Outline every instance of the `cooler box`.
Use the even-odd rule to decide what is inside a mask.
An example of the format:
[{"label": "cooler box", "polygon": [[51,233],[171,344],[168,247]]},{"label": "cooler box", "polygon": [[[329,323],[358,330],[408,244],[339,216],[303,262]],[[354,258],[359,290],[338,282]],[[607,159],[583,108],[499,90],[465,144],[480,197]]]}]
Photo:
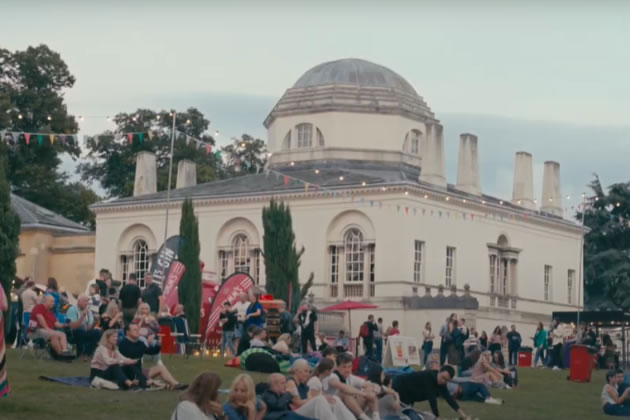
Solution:
[{"label": "cooler box", "polygon": [[531,367],[532,363],[532,349],[528,347],[521,347],[518,352],[518,367]]},{"label": "cooler box", "polygon": [[569,380],[579,382],[590,382],[592,371],[594,366],[593,361],[593,355],[596,351],[596,349],[589,346],[574,344],[576,345],[571,346],[570,353],[570,371]]}]

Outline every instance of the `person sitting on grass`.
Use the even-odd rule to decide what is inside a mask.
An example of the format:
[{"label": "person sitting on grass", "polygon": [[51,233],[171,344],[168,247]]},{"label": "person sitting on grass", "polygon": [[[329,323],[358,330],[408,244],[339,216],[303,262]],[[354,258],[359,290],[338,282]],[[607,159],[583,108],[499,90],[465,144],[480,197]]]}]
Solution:
[{"label": "person sitting on grass", "polygon": [[227,420],[262,420],[266,412],[266,405],[261,401],[257,401],[255,394],[255,387],[252,378],[246,374],[239,374],[233,381],[227,398],[227,402],[223,405],[223,409],[226,416]]},{"label": "person sitting on grass", "polygon": [[342,353],[337,356],[337,369],[327,378],[323,382],[323,389],[328,395],[339,396],[348,409],[357,417],[362,420],[372,420],[366,413],[366,411],[372,411],[373,420],[379,419],[376,396],[366,387],[362,388],[355,385],[360,385],[359,381],[351,384],[352,368],[354,357],[349,353]]},{"label": "person sitting on grass", "polygon": [[250,325],[246,330],[242,337],[240,337],[239,343],[237,349],[237,356],[239,356],[245,351],[250,348],[250,342],[252,338],[255,331],[258,327],[254,325]]},{"label": "person sitting on grass", "polygon": [[505,363],[503,353],[501,352],[496,352],[492,354],[492,359],[491,366],[498,372],[502,374],[503,378],[503,382],[509,387],[514,387],[518,386],[518,379],[517,368],[515,367],[508,368]]},{"label": "person sitting on grass", "polygon": [[138,325],[139,329],[139,339],[145,342],[146,346],[155,348],[155,355],[160,363],[160,355],[160,345],[158,337],[160,330],[159,324],[153,315],[151,314],[149,305],[147,303],[143,303],[138,306],[137,314],[132,322]]},{"label": "person sitting on grass", "polygon": [[437,402],[438,395],[444,398],[449,406],[457,413],[460,419],[470,419],[457,403],[448,391],[446,384],[456,375],[453,366],[445,365],[439,371],[433,370],[428,370],[400,375],[393,379],[393,389],[399,393],[401,402],[412,407],[417,402],[428,401],[430,405],[432,413],[436,418],[440,418]]},{"label": "person sitting on grass", "polygon": [[630,388],[626,388],[620,396],[617,388],[623,381],[623,370],[611,370],[606,373],[606,384],[602,390],[601,398],[603,411],[610,416],[614,416],[625,417],[630,416],[630,406],[625,403],[630,400]]},{"label": "person sitting on grass", "polygon": [[170,420],[222,420],[226,418],[221,405],[218,399],[218,393],[221,383],[221,379],[217,374],[210,372],[203,372],[194,379],[187,391],[180,395],[178,404],[171,416]]},{"label": "person sitting on grass", "polygon": [[58,323],[53,311],[55,303],[54,297],[50,295],[46,295],[43,299],[43,303],[37,305],[33,308],[29,322],[28,335],[30,339],[34,340],[41,339],[49,343],[52,354],[54,358],[60,357],[68,357],[72,355],[68,352],[67,336],[64,332],[55,330],[55,327],[59,329],[64,328],[64,324]]},{"label": "person sitting on grass", "polygon": [[122,389],[126,389],[139,384],[139,380],[132,380],[124,373],[123,366],[131,366],[136,364],[138,360],[124,357],[118,350],[117,345],[118,332],[115,330],[106,330],[103,334],[98,347],[95,352],[91,362],[90,381],[92,385],[96,387],[101,386],[107,387],[107,384],[98,379],[103,379],[107,381],[112,382]]},{"label": "person sitting on grass", "polygon": [[137,364],[124,366],[123,370],[128,377],[138,380],[141,387],[144,388],[151,385],[153,379],[159,377],[167,384],[168,389],[173,390],[180,390],[184,389],[188,386],[178,382],[163,364],[159,364],[152,367],[145,373],[142,368],[142,358],[145,354],[154,355],[159,351],[159,347],[149,346],[139,339],[139,329],[138,325],[132,323],[127,325],[124,330],[125,336],[119,344],[119,350],[122,355],[127,358],[137,360]]},{"label": "person sitting on grass", "polygon": [[115,302],[109,302],[106,308],[105,312],[101,317],[100,322],[100,326],[103,331],[110,329],[118,330],[123,328],[123,314],[120,310],[119,305]]},{"label": "person sitting on grass", "polygon": [[285,333],[279,336],[276,342],[272,347],[272,351],[273,350],[286,356],[291,356],[293,355],[290,350],[291,348],[291,334]]},{"label": "person sitting on grass", "polygon": [[386,376],[381,365],[373,365],[368,372],[367,380],[374,389],[374,392],[378,398],[379,408],[379,414],[383,420],[396,420],[400,419],[402,413],[401,408],[399,394],[391,388],[391,379]]},{"label": "person sitting on grass", "polygon": [[[307,393],[307,398],[314,398],[323,395],[323,381],[331,375],[335,366],[335,362],[328,358],[322,358],[318,364],[314,368],[313,373],[306,385]],[[336,419],[341,420],[355,420],[355,417],[338,396],[334,395],[325,395],[325,396]],[[308,379],[308,372],[311,368],[306,361],[302,359],[295,362],[302,362],[306,374],[305,375]],[[294,405],[298,404],[294,397]]]},{"label": "person sitting on grass", "polygon": [[471,353],[468,358],[464,360],[464,364],[466,364],[467,360],[474,360],[475,356],[477,356],[477,360],[472,364],[471,373],[471,380],[474,382],[481,383],[487,386],[502,389],[508,388],[503,379],[503,374],[491,366],[491,355],[489,351],[485,351],[480,353],[474,352]]},{"label": "person sitting on grass", "polygon": [[337,358],[338,354],[346,352],[340,352],[334,348],[330,347],[328,348],[322,352],[322,358],[328,359],[332,361],[335,365]]},{"label": "person sitting on grass", "polygon": [[83,295],[79,295],[76,305],[71,306],[66,313],[66,317],[72,341],[76,347],[76,356],[87,362],[95,350],[102,333],[100,329],[96,327],[96,321],[90,308],[88,296]]},{"label": "person sitting on grass", "polygon": [[[293,413],[290,406],[293,399],[293,395],[287,391],[287,382],[284,375],[278,373],[274,373],[269,376],[269,387],[261,396],[262,401],[264,402],[267,408],[264,420],[311,420],[312,418],[301,415],[300,412],[305,410],[306,406],[301,407]],[[327,413],[317,412],[317,419],[326,420],[335,420],[333,415],[328,406],[327,400],[317,400],[322,407],[319,407],[321,411],[325,409]],[[326,417],[321,417],[323,413]]]},{"label": "person sitting on grass", "polygon": [[343,352],[348,351],[349,347],[349,341],[348,337],[345,336],[345,332],[342,330],[340,330],[334,344],[335,349],[339,352]]},{"label": "person sitting on grass", "polygon": [[269,343],[267,340],[267,335],[265,329],[256,326],[252,333],[252,337],[249,343],[251,348],[270,348]]}]

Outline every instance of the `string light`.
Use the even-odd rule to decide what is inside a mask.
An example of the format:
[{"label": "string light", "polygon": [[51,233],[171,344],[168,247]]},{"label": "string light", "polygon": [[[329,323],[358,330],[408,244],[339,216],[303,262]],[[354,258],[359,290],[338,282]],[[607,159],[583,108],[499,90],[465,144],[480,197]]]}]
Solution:
[{"label": "string light", "polygon": [[47,120],[50,121],[52,120],[52,118],[49,114],[49,116],[47,116]]},{"label": "string light", "polygon": [[215,135],[218,137],[220,134],[218,130],[216,130]]},{"label": "string light", "polygon": [[362,186],[366,186],[366,182],[362,182],[361,186],[362,184]]},{"label": "string light", "polygon": [[484,204],[486,204],[485,200],[482,200],[482,204],[486,205]]},{"label": "string light", "polygon": [[444,199],[447,201],[449,201],[450,198],[448,196]]},{"label": "string light", "polygon": [[295,166],[295,162],[291,161],[293,162],[290,162],[290,166]]},{"label": "string light", "polygon": [[571,199],[570,195],[567,195],[567,200],[570,200]]},{"label": "string light", "polygon": [[620,205],[620,202],[617,202],[616,205],[616,207],[620,207],[621,203]]},{"label": "string light", "polygon": [[463,203],[466,203],[468,201],[465,199],[463,199]]},{"label": "string light", "polygon": [[[106,117],[107,121],[111,121],[111,117],[109,116]],[[159,120],[159,115],[158,118]]]},{"label": "string light", "polygon": [[22,119],[23,118],[22,114],[18,114],[18,119]]},{"label": "string light", "polygon": [[246,143],[243,142],[243,144],[242,142],[240,146],[243,148],[247,147],[246,146]]},{"label": "string light", "polygon": [[186,124],[190,124],[191,122],[190,118],[189,120],[188,118],[186,121]]},{"label": "string light", "polygon": [[320,173],[319,169],[315,169],[315,174],[319,174]]},{"label": "string light", "polygon": [[386,187],[382,187],[382,191],[386,191]]},{"label": "string light", "polygon": [[499,203],[501,205],[503,205],[503,201],[501,199]]},{"label": "string light", "polygon": [[339,178],[340,181],[343,181],[344,179],[343,175],[342,177],[341,175]]},{"label": "string light", "polygon": [[158,116],[157,114],[156,119],[159,121],[161,117],[160,116],[159,114]]},{"label": "string light", "polygon": [[409,195],[409,192],[407,191],[406,190],[404,194],[407,196]]},{"label": "string light", "polygon": [[426,193],[424,196],[425,199],[428,199],[428,195]]}]

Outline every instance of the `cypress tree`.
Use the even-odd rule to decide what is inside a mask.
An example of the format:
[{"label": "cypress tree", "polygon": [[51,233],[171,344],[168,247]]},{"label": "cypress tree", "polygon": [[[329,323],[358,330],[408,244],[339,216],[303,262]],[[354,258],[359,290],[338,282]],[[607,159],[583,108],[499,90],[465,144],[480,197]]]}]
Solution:
[{"label": "cypress tree", "polygon": [[294,313],[300,302],[306,295],[313,282],[312,272],[309,279],[300,289],[299,276],[299,270],[301,257],[304,252],[304,248],[298,251],[295,244],[295,235],[293,231],[291,213],[288,205],[271,200],[269,207],[263,208],[262,217],[264,231],[263,242],[263,252],[265,264],[266,280],[266,290],[277,299],[281,299],[288,303],[291,291],[291,308],[287,308]]},{"label": "cypress tree", "polygon": [[201,282],[200,249],[198,221],[195,215],[192,200],[188,199],[183,201],[180,223],[181,244],[178,254],[178,259],[186,268],[185,272],[179,284],[178,291],[179,302],[184,305],[185,313],[188,319],[190,331],[194,334],[198,332],[201,319],[201,297],[202,289]]},{"label": "cypress tree", "polygon": [[[9,185],[7,179],[7,169],[6,148],[2,142],[0,142],[0,288],[2,286],[10,306],[11,301],[10,294],[12,284],[16,271],[16,266],[15,261],[18,254],[18,245],[20,226],[20,222],[18,217],[11,209]],[[5,323],[5,332],[9,332],[8,323],[8,316],[3,316]]]}]

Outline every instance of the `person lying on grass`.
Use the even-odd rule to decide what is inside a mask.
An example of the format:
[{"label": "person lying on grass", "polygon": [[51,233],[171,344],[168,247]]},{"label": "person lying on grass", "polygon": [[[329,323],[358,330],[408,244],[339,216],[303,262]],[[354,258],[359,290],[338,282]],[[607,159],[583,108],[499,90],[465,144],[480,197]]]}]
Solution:
[{"label": "person lying on grass", "polygon": [[[484,384],[471,381],[457,383],[452,381],[447,384],[447,388],[450,394],[456,399],[464,401],[476,401],[483,402],[487,404],[501,405],[504,403],[503,400],[491,397],[489,390]],[[439,371],[440,366],[438,360],[431,360],[427,366],[428,371],[429,370]]]},{"label": "person lying on grass", "polygon": [[178,382],[163,364],[159,364],[152,367],[145,373],[142,368],[142,357],[146,354],[153,355],[160,351],[159,347],[148,345],[143,341],[139,339],[139,325],[131,323],[124,328],[125,336],[119,345],[119,351],[125,357],[137,360],[136,364],[123,366],[123,370],[128,377],[138,380],[141,387],[145,388],[152,385],[152,380],[159,377],[167,384],[168,389],[173,390],[178,390],[185,389],[186,385]]}]

